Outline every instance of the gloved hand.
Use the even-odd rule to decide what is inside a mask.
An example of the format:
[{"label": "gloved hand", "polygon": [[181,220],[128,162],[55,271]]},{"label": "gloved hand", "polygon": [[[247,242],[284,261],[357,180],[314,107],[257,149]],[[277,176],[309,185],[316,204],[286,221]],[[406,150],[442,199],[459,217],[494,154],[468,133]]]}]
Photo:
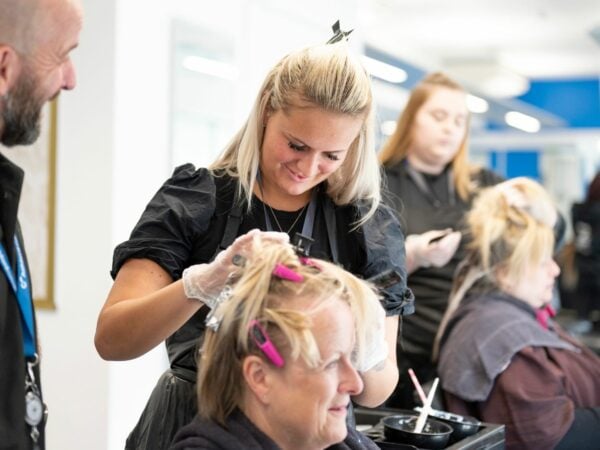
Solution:
[{"label": "gloved hand", "polygon": [[[447,264],[455,253],[461,240],[462,234],[458,231],[451,231],[450,228],[445,230],[433,230],[420,234],[411,235],[407,236],[405,243],[408,273],[410,273],[421,267],[441,267]],[[433,238],[444,236],[441,239],[430,242]]]},{"label": "gloved hand", "polygon": [[377,298],[367,306],[373,309],[374,316],[376,321],[368,326],[364,351],[362,359],[355,361],[356,370],[360,372],[366,372],[373,369],[377,370],[387,358],[389,349],[385,337],[385,310]]},{"label": "gloved hand", "polygon": [[268,240],[283,243],[289,243],[289,237],[286,233],[274,232],[263,232],[257,229],[254,229],[239,237],[226,249],[219,253],[215,259],[210,263],[193,265],[184,270],[182,278],[185,295],[189,298],[199,300],[212,309],[216,305],[218,297],[225,286],[230,276],[240,268],[233,263],[234,256],[238,259],[247,257],[252,250],[252,244],[255,238],[259,236],[262,241]]}]

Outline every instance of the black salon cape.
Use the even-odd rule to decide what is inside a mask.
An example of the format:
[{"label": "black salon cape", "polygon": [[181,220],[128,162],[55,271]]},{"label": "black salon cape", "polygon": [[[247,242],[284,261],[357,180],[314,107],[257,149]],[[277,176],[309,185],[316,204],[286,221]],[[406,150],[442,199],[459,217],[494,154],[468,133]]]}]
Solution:
[{"label": "black salon cape", "polygon": [[[20,311],[16,297],[3,272],[0,273],[0,449],[22,450],[31,449],[30,429],[25,422],[25,394],[24,390],[25,370],[26,366],[23,347],[23,340]],[[16,264],[16,256],[13,241],[13,237],[16,233],[20,241],[21,249],[25,250],[17,220],[17,212],[24,175],[23,171],[0,154],[0,238],[5,246],[14,271]],[[42,424],[38,428],[41,434],[38,440],[39,447],[44,449],[44,428]],[[39,387],[40,379],[39,366],[35,366],[34,371]]]},{"label": "black salon cape", "polygon": [[[179,279],[184,269],[193,264],[211,262],[221,240],[234,199],[236,183],[226,175],[216,177],[207,169],[195,169],[190,163],[175,169],[173,176],[165,182],[150,202],[128,240],[115,249],[111,275],[115,277],[123,263],[130,258],[147,258],[159,264],[175,280]],[[383,304],[387,315],[409,314],[413,311],[412,294],[406,285],[404,239],[398,222],[391,210],[382,205],[368,222],[355,230],[350,230],[363,209],[359,207],[334,205],[339,261],[347,270],[365,279],[393,268],[400,273],[403,281],[382,291],[384,298]],[[160,380],[138,425],[128,440],[127,448],[165,449],[166,435],[191,421],[195,413],[195,396],[183,396],[190,388],[181,384],[196,382],[196,354],[202,340],[205,317],[209,308],[203,308],[166,341],[171,368]],[[330,260],[330,250],[326,225],[323,216],[324,193],[320,193],[313,236],[316,242],[311,246],[311,256]],[[237,236],[256,228],[265,230],[264,207],[258,198],[253,198],[253,210],[248,213],[246,207]],[[173,398],[176,390],[182,397]]]},{"label": "black salon cape", "polygon": [[568,449],[586,450],[599,448],[600,438],[600,358],[565,333],[557,324],[550,320],[546,330],[536,320],[536,312],[530,305],[507,294],[498,292],[467,295],[452,317],[442,339],[438,369],[448,410],[455,413],[474,416],[486,422],[506,424],[506,450]]},{"label": "black salon cape", "polygon": [[[197,418],[191,423],[180,430],[171,446],[171,450],[280,450],[280,447],[261,431],[240,411],[236,410],[227,418],[225,427],[213,421],[204,420]],[[343,442],[327,447],[327,450],[376,450],[380,448],[371,440],[357,431],[349,428],[347,437]]]}]

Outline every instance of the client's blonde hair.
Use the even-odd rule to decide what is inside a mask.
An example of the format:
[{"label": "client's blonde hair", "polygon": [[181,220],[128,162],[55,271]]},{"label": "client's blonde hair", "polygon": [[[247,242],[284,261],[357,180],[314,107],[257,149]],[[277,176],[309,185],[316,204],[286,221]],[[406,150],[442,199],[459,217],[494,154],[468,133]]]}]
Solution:
[{"label": "client's blonde hair", "polygon": [[[222,423],[242,401],[245,383],[242,372],[242,365],[245,357],[251,354],[265,358],[249,336],[249,325],[254,319],[260,323],[288,364],[301,357],[310,367],[316,367],[320,362],[320,356],[315,338],[312,332],[311,316],[328,300],[340,299],[349,305],[355,323],[356,343],[355,358],[363,358],[368,325],[376,322],[374,310],[368,306],[378,301],[378,296],[370,284],[358,278],[341,268],[325,261],[311,259],[309,264],[300,260],[291,245],[262,241],[257,236],[251,255],[240,270],[231,295],[214,313],[221,319],[217,332],[207,328],[201,354],[198,390],[199,411],[201,416]],[[281,264],[303,277],[303,282],[294,282],[274,276],[272,272],[277,264]]]},{"label": "client's blonde hair", "polygon": [[556,209],[549,195],[541,185],[530,179],[520,176],[481,191],[466,218],[471,241],[467,248],[467,255],[457,274],[447,309],[439,327],[434,346],[433,359],[437,359],[439,348],[439,342],[451,317],[467,291],[477,282],[483,281],[492,286],[499,287],[497,277],[500,270],[508,279],[519,280],[529,265],[534,265],[551,256],[553,252],[555,238],[553,228],[557,218]]}]

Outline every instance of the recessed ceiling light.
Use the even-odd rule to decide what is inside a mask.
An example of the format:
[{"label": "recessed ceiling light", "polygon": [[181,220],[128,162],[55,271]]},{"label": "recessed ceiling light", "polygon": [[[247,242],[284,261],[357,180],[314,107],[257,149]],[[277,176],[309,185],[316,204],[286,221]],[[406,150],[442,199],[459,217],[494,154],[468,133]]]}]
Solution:
[{"label": "recessed ceiling light", "polygon": [[392,83],[401,83],[407,80],[408,76],[406,72],[403,69],[367,56],[363,54],[362,59],[363,63],[366,69],[371,75]]},{"label": "recessed ceiling light", "polygon": [[527,132],[534,133],[539,131],[541,127],[539,120],[531,116],[515,111],[510,111],[505,114],[505,122],[509,125],[513,127]]}]

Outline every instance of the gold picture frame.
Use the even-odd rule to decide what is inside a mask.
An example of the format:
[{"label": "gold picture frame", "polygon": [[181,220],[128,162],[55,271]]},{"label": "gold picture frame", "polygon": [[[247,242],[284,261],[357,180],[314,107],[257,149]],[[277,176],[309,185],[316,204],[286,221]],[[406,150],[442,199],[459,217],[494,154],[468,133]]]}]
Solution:
[{"label": "gold picture frame", "polygon": [[21,195],[18,215],[21,226],[32,282],[32,293],[36,308],[56,310],[54,299],[54,263],[56,180],[57,120],[57,99],[45,105],[42,115],[41,131],[40,136],[36,142],[30,146],[6,148],[2,146],[2,153],[24,170],[25,174]]}]

